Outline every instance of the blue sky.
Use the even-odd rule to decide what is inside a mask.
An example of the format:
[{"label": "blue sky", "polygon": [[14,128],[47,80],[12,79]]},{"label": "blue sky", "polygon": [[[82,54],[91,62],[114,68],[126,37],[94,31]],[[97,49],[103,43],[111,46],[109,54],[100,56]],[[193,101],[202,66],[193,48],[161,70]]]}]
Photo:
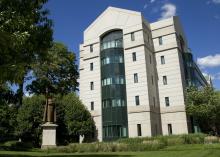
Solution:
[{"label": "blue sky", "polygon": [[79,45],[83,40],[83,32],[105,9],[110,6],[133,10],[142,12],[143,16],[147,19],[148,22],[154,22],[162,18],[166,18],[173,15],[178,15],[182,23],[188,42],[189,47],[192,49],[194,55],[194,59],[200,66],[203,72],[203,73],[212,75],[214,87],[220,90],[220,0],[49,0],[46,6],[50,11],[50,17],[54,22],[54,40],[57,41],[62,42],[78,55],[79,51]]}]

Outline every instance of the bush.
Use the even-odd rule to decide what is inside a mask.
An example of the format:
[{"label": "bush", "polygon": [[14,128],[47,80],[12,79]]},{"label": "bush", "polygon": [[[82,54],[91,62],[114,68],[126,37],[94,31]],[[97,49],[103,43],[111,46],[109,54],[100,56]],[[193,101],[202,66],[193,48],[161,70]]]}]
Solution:
[{"label": "bush", "polygon": [[120,139],[114,142],[106,142],[88,143],[78,144],[74,143],[64,147],[51,148],[49,151],[58,152],[74,153],[77,152],[112,152],[131,151],[150,151],[159,150],[164,148],[167,146],[171,146],[187,144],[203,144],[205,140],[206,142],[211,140],[213,144],[219,140],[217,137],[207,138],[206,139],[207,135],[203,134],[191,134],[187,135],[182,135],[162,136],[151,137],[135,138],[130,138]]},{"label": "bush", "polygon": [[13,150],[20,151],[27,150],[33,148],[33,147],[32,143],[27,143],[16,141],[9,141],[5,142],[1,147],[1,150]]}]

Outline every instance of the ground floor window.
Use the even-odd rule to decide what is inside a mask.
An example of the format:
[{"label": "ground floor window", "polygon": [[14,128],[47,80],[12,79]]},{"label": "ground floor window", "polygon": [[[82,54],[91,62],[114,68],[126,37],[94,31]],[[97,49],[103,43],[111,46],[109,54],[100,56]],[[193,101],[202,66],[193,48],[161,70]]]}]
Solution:
[{"label": "ground floor window", "polygon": [[141,124],[137,124],[137,134],[138,136],[142,136]]},{"label": "ground floor window", "polygon": [[172,135],[172,124],[168,124],[168,134],[171,135]]},{"label": "ground floor window", "polygon": [[106,138],[112,138],[116,137],[114,138],[121,137],[127,137],[127,127],[119,125],[111,125],[109,126],[103,126],[103,137]]}]

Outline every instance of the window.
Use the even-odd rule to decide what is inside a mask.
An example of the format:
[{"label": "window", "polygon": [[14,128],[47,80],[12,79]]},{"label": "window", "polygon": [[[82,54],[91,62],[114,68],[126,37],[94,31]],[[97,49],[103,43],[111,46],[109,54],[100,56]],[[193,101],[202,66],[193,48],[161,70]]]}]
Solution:
[{"label": "window", "polygon": [[168,135],[172,135],[172,124],[168,124]]},{"label": "window", "polygon": [[153,75],[151,76],[152,86],[154,83],[154,79]]},{"label": "window", "polygon": [[163,43],[162,37],[157,38],[159,39],[159,45],[162,45]]},{"label": "window", "polygon": [[169,99],[169,97],[165,97],[165,103],[166,107],[170,106]]},{"label": "window", "polygon": [[90,82],[90,90],[94,90],[94,82]]},{"label": "window", "polygon": [[132,32],[131,35],[131,41],[134,41],[135,39],[134,32]]},{"label": "window", "polygon": [[133,61],[136,61],[136,52],[133,52],[132,55]]},{"label": "window", "polygon": [[161,64],[165,64],[165,60],[164,56],[161,56]]},{"label": "window", "polygon": [[94,110],[94,102],[91,102],[91,110]]},{"label": "window", "polygon": [[142,136],[141,125],[142,124],[137,124],[137,134],[138,136]]},{"label": "window", "polygon": [[93,45],[90,45],[90,52],[93,52]]},{"label": "window", "polygon": [[134,83],[138,83],[138,74],[136,72],[134,75]]},{"label": "window", "polygon": [[90,63],[90,71],[93,71],[93,63]]},{"label": "window", "polygon": [[167,76],[163,76],[163,84],[166,85],[167,85]]},{"label": "window", "polygon": [[151,55],[149,55],[150,65],[152,61]]},{"label": "window", "polygon": [[156,100],[154,96],[153,98],[153,102],[154,108],[156,105]]},{"label": "window", "polygon": [[136,106],[140,105],[139,98],[139,96],[135,96],[135,100]]}]

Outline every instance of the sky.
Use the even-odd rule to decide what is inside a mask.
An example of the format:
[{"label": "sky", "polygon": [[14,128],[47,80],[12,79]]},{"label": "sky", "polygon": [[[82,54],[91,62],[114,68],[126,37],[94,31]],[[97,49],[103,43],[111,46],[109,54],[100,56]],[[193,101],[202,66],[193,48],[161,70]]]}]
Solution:
[{"label": "sky", "polygon": [[215,89],[220,90],[220,0],[49,0],[45,7],[45,8],[49,9],[50,13],[49,17],[54,21],[54,40],[65,44],[69,50],[75,52],[78,59],[79,53],[79,46],[83,41],[83,32],[105,9],[109,6],[117,7],[141,12],[142,14],[148,22],[154,22],[159,20],[168,18],[175,15],[180,17],[183,28],[188,41],[188,45],[191,49],[194,55],[194,59],[201,69],[204,75],[211,75]]}]

